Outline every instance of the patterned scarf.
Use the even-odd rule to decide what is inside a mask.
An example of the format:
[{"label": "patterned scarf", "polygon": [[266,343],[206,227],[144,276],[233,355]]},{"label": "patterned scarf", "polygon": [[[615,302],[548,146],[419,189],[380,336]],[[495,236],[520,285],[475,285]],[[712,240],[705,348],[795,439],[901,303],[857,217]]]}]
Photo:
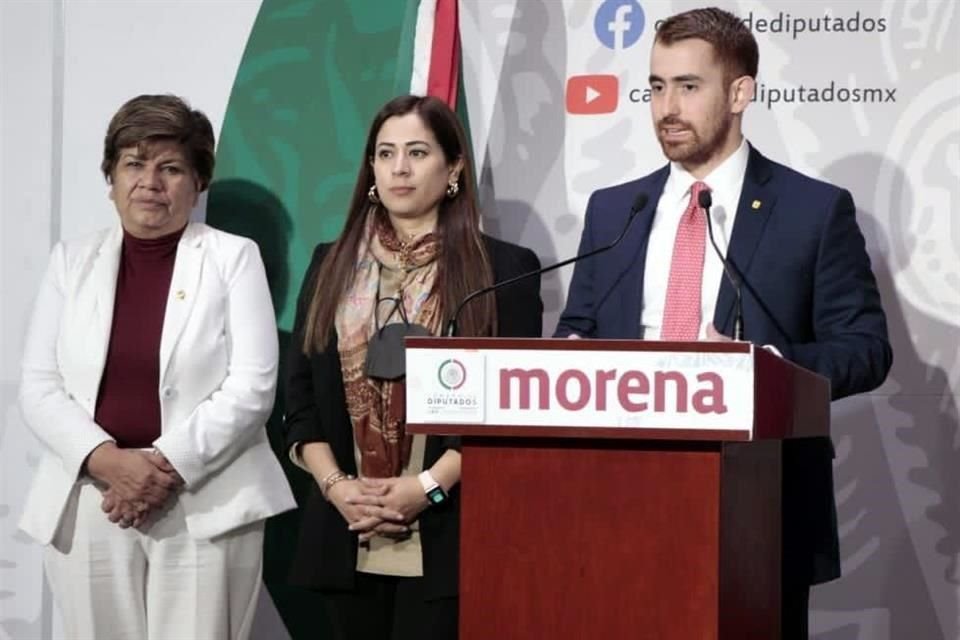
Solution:
[{"label": "patterned scarf", "polygon": [[367,477],[398,477],[409,461],[413,437],[405,433],[405,379],[389,381],[368,378],[364,372],[368,341],[380,324],[403,322],[394,300],[401,297],[408,322],[423,325],[435,336],[440,330],[439,296],[431,295],[437,272],[438,238],[431,232],[408,243],[401,242],[389,221],[371,211],[359,249],[353,282],[336,312],[335,324],[348,410],[360,456],[360,474]]}]

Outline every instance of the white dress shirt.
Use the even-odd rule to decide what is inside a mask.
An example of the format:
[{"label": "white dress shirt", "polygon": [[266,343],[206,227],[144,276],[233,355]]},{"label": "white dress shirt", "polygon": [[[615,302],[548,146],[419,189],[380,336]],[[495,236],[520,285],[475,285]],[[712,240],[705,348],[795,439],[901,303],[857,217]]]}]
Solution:
[{"label": "white dress shirt", "polygon": [[[692,186],[697,180],[678,163],[671,163],[669,176],[658,204],[650,233],[645,264],[641,318],[641,336],[648,340],[660,340],[675,237],[681,217],[688,205]],[[749,156],[749,145],[744,137],[738,149],[702,180],[710,189],[712,197],[711,220],[715,240],[721,252],[725,255],[735,220]],[[705,339],[707,326],[712,323],[720,286],[723,278],[723,263],[712,247],[708,236],[705,248],[704,269],[701,287],[701,322],[699,338]]]}]

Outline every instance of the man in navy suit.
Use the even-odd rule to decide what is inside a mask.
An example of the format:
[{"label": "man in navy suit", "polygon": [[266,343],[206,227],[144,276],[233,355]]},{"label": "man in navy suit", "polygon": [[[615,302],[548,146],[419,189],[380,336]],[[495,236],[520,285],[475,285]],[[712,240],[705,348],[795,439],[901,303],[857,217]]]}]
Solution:
[{"label": "man in navy suit", "polygon": [[[743,113],[753,97],[759,57],[756,39],[737,17],[717,9],[700,9],[679,14],[661,23],[651,54],[651,108],[656,135],[670,164],[643,178],[594,192],[588,202],[580,253],[611,243],[623,229],[638,194],[646,194],[648,201],[617,248],[577,264],[555,336],[689,340],[729,340],[734,326],[735,290],[723,274],[723,263],[706,241],[706,216],[698,204],[700,191],[710,192],[713,235],[742,281],[744,338],[830,379],[833,399],[871,390],[882,384],[892,360],[884,314],[850,192],[803,175],[764,157],[745,140],[741,131]],[[832,475],[833,446],[827,437],[792,440],[783,446],[783,638],[806,638],[809,587],[841,575]]]}]

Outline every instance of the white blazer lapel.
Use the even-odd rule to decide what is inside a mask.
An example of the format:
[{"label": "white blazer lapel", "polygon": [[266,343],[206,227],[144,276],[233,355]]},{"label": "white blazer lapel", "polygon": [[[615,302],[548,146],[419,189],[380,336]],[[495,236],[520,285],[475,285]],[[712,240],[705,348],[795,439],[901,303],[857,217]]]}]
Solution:
[{"label": "white blazer lapel", "polygon": [[160,348],[160,380],[163,381],[173,351],[193,309],[199,292],[199,285],[203,263],[203,249],[201,239],[201,225],[190,222],[179,242],[165,311]]},{"label": "white blazer lapel", "polygon": [[86,346],[100,364],[100,370],[105,362],[110,339],[121,253],[123,235],[121,226],[117,225],[115,229],[108,234],[98,249],[90,274],[90,284],[95,297],[92,330],[90,335],[91,343]]}]

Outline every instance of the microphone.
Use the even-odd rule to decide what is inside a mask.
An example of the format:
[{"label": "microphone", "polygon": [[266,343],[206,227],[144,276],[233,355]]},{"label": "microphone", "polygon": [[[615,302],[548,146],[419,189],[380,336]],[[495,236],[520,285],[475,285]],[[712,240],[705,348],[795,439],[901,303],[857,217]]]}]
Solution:
[{"label": "microphone", "polygon": [[646,207],[649,199],[647,193],[641,192],[634,199],[627,221],[619,235],[609,244],[549,266],[525,273],[474,291],[469,294],[460,302],[455,311],[446,325],[445,336],[452,337],[456,335],[458,318],[463,308],[471,301],[481,296],[531,277],[544,274],[567,265],[612,249],[624,238],[633,221],[638,217],[638,213]]},{"label": "microphone", "polygon": [[707,226],[709,238],[715,252],[722,262],[725,275],[733,287],[736,295],[734,329],[734,340],[743,341],[744,337],[741,280],[736,271],[735,267],[720,250],[714,238],[710,209],[712,205],[712,197],[709,190],[701,190],[698,195],[698,204],[704,210],[707,220]]}]

